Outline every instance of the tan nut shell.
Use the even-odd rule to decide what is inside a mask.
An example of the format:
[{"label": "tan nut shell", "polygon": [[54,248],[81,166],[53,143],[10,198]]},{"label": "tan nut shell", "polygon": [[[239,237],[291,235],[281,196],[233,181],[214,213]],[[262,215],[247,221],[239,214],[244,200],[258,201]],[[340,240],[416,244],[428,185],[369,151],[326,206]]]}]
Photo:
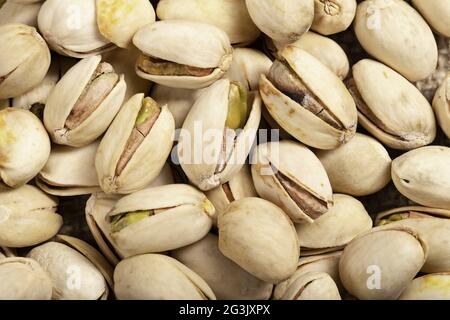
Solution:
[{"label": "tan nut shell", "polygon": [[387,185],[391,179],[391,159],[387,151],[381,143],[369,136],[357,132],[354,137],[349,142],[338,148],[333,150],[320,150],[315,153],[324,166],[330,181],[333,191],[339,193],[343,193],[355,196],[363,196],[375,193]]},{"label": "tan nut shell", "polygon": [[237,200],[230,204],[226,211],[220,214],[218,219],[219,239],[219,249],[221,253],[258,278],[269,283],[277,283],[287,278],[294,273],[299,259],[300,248],[294,226],[288,216],[277,206],[263,199],[250,197]]},{"label": "tan nut shell", "polygon": [[450,73],[448,73],[445,79],[439,88],[438,88],[434,97],[432,105],[437,119],[440,126],[444,132],[446,136],[450,139]]},{"label": "tan nut shell", "polygon": [[42,3],[38,2],[34,3],[18,3],[11,1],[6,1],[0,9],[0,24],[7,24],[16,23],[25,24],[33,27],[37,27],[37,19],[40,8]]},{"label": "tan nut shell", "polygon": [[311,29],[324,35],[334,34],[346,30],[350,26],[355,16],[357,4],[356,0],[314,0],[315,9],[314,10],[314,20]]},{"label": "tan nut shell", "polygon": [[201,240],[195,243],[171,252],[171,256],[185,265],[202,277],[209,285],[214,292],[218,299],[231,300],[266,300],[270,298],[273,289],[273,285],[262,281],[247,272],[223,255],[218,248],[218,237],[210,233]]},{"label": "tan nut shell", "polygon": [[415,81],[423,79],[430,75],[436,68],[438,55],[436,42],[431,30],[423,18],[407,2],[400,0],[367,0],[362,2],[358,5],[355,19],[354,28],[357,38],[365,50],[371,55],[393,68],[411,81]]},{"label": "tan nut shell", "polygon": [[146,254],[125,259],[118,264],[114,273],[114,279],[115,285],[114,289],[116,296],[119,300],[139,300],[143,299],[148,300],[206,300],[216,300],[215,295],[203,279],[202,279],[194,272],[179,262],[172,258],[163,255],[155,254]]},{"label": "tan nut shell", "polygon": [[448,0],[433,1],[427,0],[412,0],[412,3],[421,14],[427,21],[430,26],[436,31],[440,34],[445,37],[450,37],[450,24],[448,23],[450,20],[450,1]]},{"label": "tan nut shell", "polygon": [[399,300],[450,300],[450,273],[436,273],[424,275],[413,280],[405,290],[399,298]]}]

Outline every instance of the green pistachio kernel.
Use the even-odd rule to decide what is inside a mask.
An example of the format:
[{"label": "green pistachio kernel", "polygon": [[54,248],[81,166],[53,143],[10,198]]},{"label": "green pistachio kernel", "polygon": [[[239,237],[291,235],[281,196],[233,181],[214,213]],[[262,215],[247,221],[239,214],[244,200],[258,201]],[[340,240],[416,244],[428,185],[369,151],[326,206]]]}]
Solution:
[{"label": "green pistachio kernel", "polygon": [[149,97],[145,97],[142,102],[142,105],[136,119],[135,125],[138,126],[144,123],[151,117],[156,114],[160,112],[160,109],[156,101]]},{"label": "green pistachio kernel", "polygon": [[111,223],[111,230],[113,233],[118,232],[128,226],[135,223],[140,221],[152,215],[154,211],[148,210],[142,210],[144,211],[139,211],[129,212],[121,215],[117,215],[112,218]]},{"label": "green pistachio kernel", "polygon": [[234,81],[230,83],[229,95],[228,112],[226,122],[226,127],[233,129],[243,128],[247,120],[248,112],[247,97],[247,93],[244,87],[238,82]]}]

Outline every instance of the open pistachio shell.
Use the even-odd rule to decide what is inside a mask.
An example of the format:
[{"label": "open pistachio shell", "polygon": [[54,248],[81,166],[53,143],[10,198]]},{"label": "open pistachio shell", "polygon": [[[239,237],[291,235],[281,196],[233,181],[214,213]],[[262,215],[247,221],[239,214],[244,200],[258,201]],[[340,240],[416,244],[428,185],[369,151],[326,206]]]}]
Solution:
[{"label": "open pistachio shell", "polygon": [[52,281],[45,271],[42,268],[35,260],[27,258],[7,258],[3,259],[0,259],[0,300],[50,300],[52,296]]},{"label": "open pistachio shell", "polygon": [[218,249],[218,237],[212,234],[208,234],[198,242],[171,252],[171,256],[185,265],[202,277],[209,285],[218,299],[233,300],[266,300],[270,298],[273,289],[273,285],[262,281],[258,279],[244,270],[232,261],[225,257]]},{"label": "open pistachio shell", "polygon": [[291,276],[295,271],[299,257],[300,249],[296,232],[291,220],[280,208],[269,202],[259,198],[249,197],[232,202],[225,212],[220,213],[218,218],[219,240],[219,251],[251,274],[264,281],[275,284]]},{"label": "open pistachio shell", "polygon": [[142,94],[136,94],[125,103],[102,139],[96,155],[95,164],[100,185],[103,191],[107,193],[118,193],[127,194],[142,189],[158,176],[164,165],[171,150],[175,127],[174,119],[166,105],[161,107],[152,99]]},{"label": "open pistachio shell", "polygon": [[184,172],[192,183],[202,190],[210,190],[230,180],[234,174],[238,172],[244,164],[256,137],[256,133],[261,117],[261,99],[258,93],[248,93],[241,84],[227,79],[221,79],[202,92],[191,109],[184,123],[181,131],[177,150],[180,163]]},{"label": "open pistachio shell", "polygon": [[355,16],[357,4],[356,0],[314,0],[314,20],[311,29],[324,35],[328,35],[338,33],[347,29],[351,24]]},{"label": "open pistachio shell", "polygon": [[339,270],[341,280],[346,290],[351,294],[361,300],[384,299],[397,299],[422,267],[426,259],[428,250],[426,244],[415,229],[399,226],[393,227],[377,227],[354,239],[345,247],[340,260]]},{"label": "open pistachio shell", "polygon": [[11,1],[6,1],[2,6],[0,3],[0,25],[5,24],[17,23],[24,24],[34,27],[38,26],[37,25],[37,19],[40,8],[43,2],[38,1],[33,3],[18,3]]},{"label": "open pistachio shell", "polygon": [[25,184],[37,175],[44,166],[50,154],[50,141],[44,127],[38,118],[29,111],[13,108],[7,108],[0,111],[0,181],[10,187],[18,187]]},{"label": "open pistachio shell", "polygon": [[339,148],[332,150],[319,150],[315,153],[325,168],[334,192],[343,193],[355,196],[363,196],[375,193],[387,185],[391,179],[391,159],[386,149],[376,140],[364,134],[356,133],[353,139]]},{"label": "open pistachio shell", "polygon": [[212,25],[198,22],[182,20],[167,20],[154,22],[139,29],[133,38],[133,43],[142,53],[137,62],[135,68],[138,76],[166,86],[179,88],[196,89],[208,86],[223,76],[230,66],[232,59],[233,50],[230,44],[229,39],[225,32]]},{"label": "open pistachio shell", "polygon": [[272,142],[261,144],[256,148],[252,160],[252,175],[256,190],[261,197],[274,203],[284,210],[294,222],[312,222],[327,212],[332,203],[332,191],[331,186],[324,168],[317,157],[306,147],[296,142],[290,141],[282,141],[280,142]]},{"label": "open pistachio shell", "polygon": [[352,97],[343,83],[334,73],[313,56],[305,51],[289,44],[280,54],[282,60],[276,60],[272,66],[267,77],[262,74],[260,82],[260,91],[266,108],[277,123],[290,134],[298,140],[313,147],[321,149],[333,149],[350,140],[356,131],[357,119],[356,107]]},{"label": "open pistachio shell", "polygon": [[408,150],[429,144],[433,141],[436,135],[436,123],[432,109],[428,101],[416,87],[395,71],[379,62],[368,59],[362,59],[352,67],[353,78],[348,81],[348,87],[354,98],[358,109],[359,123],[367,130],[387,146],[396,149]]},{"label": "open pistachio shell", "polygon": [[437,120],[441,128],[444,132],[446,136],[450,139],[450,73],[448,73],[445,79],[441,85],[437,90],[433,100],[432,106],[434,110]]},{"label": "open pistachio shell", "polygon": [[173,258],[158,254],[146,254],[128,258],[120,262],[117,266],[114,273],[115,292],[116,296],[119,300],[168,300],[215,300],[216,298],[213,292],[204,280],[194,272]]},{"label": "open pistachio shell", "polygon": [[0,26],[0,43],[2,43],[2,49],[0,52],[0,61],[3,61],[0,65],[0,99],[10,98],[18,96],[28,91],[40,83],[44,78],[49,68],[51,58],[49,49],[43,38],[39,34],[35,28],[22,24],[7,24]]},{"label": "open pistachio shell", "polygon": [[400,0],[366,0],[358,4],[354,26],[355,33],[360,43],[366,51],[377,59],[390,66],[411,81],[415,81],[423,79],[429,76],[436,68],[438,56],[436,41],[430,28],[420,14],[409,5],[406,1]]},{"label": "open pistachio shell", "polygon": [[448,22],[450,19],[450,1],[448,0],[435,1],[423,0],[412,0],[412,3],[414,6],[420,13],[434,30],[440,34],[445,37],[450,37],[450,26]]},{"label": "open pistachio shell", "polygon": [[413,280],[405,290],[399,298],[399,300],[450,300],[450,273],[436,273],[424,275]]},{"label": "open pistachio shell", "polygon": [[450,166],[450,148],[441,146],[428,146],[413,150],[408,152],[393,160],[392,165],[392,179],[398,191],[408,198],[422,205],[439,208],[450,209],[450,172],[448,169]]}]

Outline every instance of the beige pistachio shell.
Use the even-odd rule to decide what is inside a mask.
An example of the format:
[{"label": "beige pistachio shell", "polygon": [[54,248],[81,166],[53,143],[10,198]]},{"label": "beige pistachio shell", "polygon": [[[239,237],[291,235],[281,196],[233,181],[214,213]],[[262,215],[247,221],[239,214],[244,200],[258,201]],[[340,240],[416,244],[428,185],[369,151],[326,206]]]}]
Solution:
[{"label": "beige pistachio shell", "polygon": [[[88,88],[103,90],[100,84],[92,82],[97,78],[99,66],[101,62],[101,56],[97,55],[82,60],[70,69],[61,79],[52,90],[47,100],[46,106],[44,110],[44,123],[52,139],[55,143],[79,147],[84,146],[92,142],[104,133],[112,121],[119,110],[124,98],[126,87],[123,75],[120,75],[118,81],[113,85],[111,89],[98,104],[93,106],[89,105],[88,101],[80,100],[90,96],[87,92]],[[94,108],[96,109],[82,121],[73,128],[67,127],[67,121],[70,115],[74,116],[74,107],[87,109]],[[110,74],[114,74],[113,70]]]},{"label": "beige pistachio shell", "polygon": [[114,48],[110,41],[103,37],[99,31],[97,26],[96,9],[96,0],[67,0],[63,1],[57,0],[47,0],[42,6],[38,16],[38,23],[39,29],[49,45],[54,51],[67,56],[78,58],[83,58],[97,54]]},{"label": "beige pistachio shell", "polygon": [[427,257],[427,246],[415,229],[403,227],[378,227],[352,240],[345,248],[341,256],[339,268],[341,280],[346,290],[352,295],[361,300],[384,299],[397,299],[422,267]]},{"label": "beige pistachio shell", "polygon": [[314,20],[311,29],[324,35],[328,35],[338,33],[347,29],[351,24],[355,16],[357,4],[356,0],[314,0]]},{"label": "beige pistachio shell", "polygon": [[450,1],[448,0],[433,1],[425,0],[412,0],[412,3],[414,6],[420,13],[434,30],[440,34],[445,37],[450,37],[450,26],[448,22],[450,19]]},{"label": "beige pistachio shell", "polygon": [[51,59],[50,52],[44,40],[39,34],[35,28],[22,24],[7,24],[0,26],[0,43],[2,43],[2,49],[0,52],[0,61],[3,61],[0,65],[0,99],[11,98],[21,95],[28,91],[40,83],[44,78],[49,68]]},{"label": "beige pistachio shell", "polygon": [[396,149],[408,150],[429,144],[433,141],[436,135],[436,123],[432,109],[428,101],[416,87],[395,71],[381,63],[368,59],[362,59],[352,67],[353,77],[353,83],[349,82],[349,88],[354,96],[358,110],[359,123],[386,146]]},{"label": "beige pistachio shell", "polygon": [[[261,99],[258,93],[249,93],[247,118],[242,129],[232,130],[226,126],[229,109],[229,95],[231,83],[229,79],[221,79],[202,92],[190,110],[181,130],[178,146],[178,156],[183,170],[191,182],[202,190],[210,190],[230,180],[234,174],[238,172],[244,164],[253,144],[261,117]],[[222,159],[224,145],[228,146],[225,151],[229,153],[227,159]],[[223,162],[223,168],[218,171],[218,165]],[[212,137],[206,140],[205,137]]]},{"label": "beige pistachio shell", "polygon": [[410,151],[393,160],[392,165],[392,179],[398,191],[408,198],[422,205],[439,208],[450,209],[450,172],[448,169],[450,166],[450,148],[441,146],[429,146]]},{"label": "beige pistachio shell", "polygon": [[225,257],[218,249],[218,237],[210,233],[201,240],[195,243],[171,252],[171,256],[179,261],[202,277],[209,285],[218,299],[231,300],[266,300],[270,298],[273,289],[273,285],[262,281],[258,279],[244,270],[232,261]]},{"label": "beige pistachio shell", "polygon": [[174,63],[187,66],[205,69],[211,69],[211,73],[201,76],[183,75],[179,76],[175,75],[158,75],[146,73],[136,63],[136,73],[143,78],[166,86],[180,88],[193,89],[197,89],[209,86],[224,75],[231,65],[233,49],[230,44],[229,39],[225,32],[215,26],[199,22],[183,20],[166,20],[157,22],[145,26],[139,29],[133,38],[133,43],[144,55]]},{"label": "beige pistachio shell", "polygon": [[143,105],[144,98],[145,94],[136,94],[125,103],[107,131],[102,139],[98,149],[95,161],[95,165],[99,182],[103,191],[107,193],[116,193],[127,194],[142,189],[154,180],[161,171],[171,151],[175,128],[174,119],[166,105],[162,107],[158,116],[147,135],[145,136],[120,173],[117,170],[125,149],[128,148],[128,143],[134,129],[137,118]]},{"label": "beige pistachio shell", "polygon": [[405,290],[399,298],[399,300],[450,300],[450,273],[436,273],[424,275],[413,280]]},{"label": "beige pistachio shell", "polygon": [[0,260],[0,300],[50,300],[52,296],[52,281],[47,274],[35,260],[27,258],[6,258]]},{"label": "beige pistachio shell", "polygon": [[115,284],[114,289],[116,296],[119,300],[206,300],[216,300],[215,295],[205,281],[194,272],[173,258],[157,254],[145,254],[134,257],[128,258],[120,262],[117,266],[114,273],[114,280]]},{"label": "beige pistachio shell", "polygon": [[342,194],[333,194],[333,204],[326,213],[317,219],[311,224],[297,224],[296,228],[299,240],[300,247],[305,247],[313,249],[318,249],[344,246],[357,236],[371,229],[372,227],[372,220],[361,202],[350,196]]},{"label": "beige pistachio shell", "polygon": [[450,73],[448,73],[445,79],[439,88],[438,88],[434,97],[432,105],[438,122],[441,128],[444,132],[446,136],[450,139]]},{"label": "beige pistachio shell", "polygon": [[391,179],[391,159],[387,151],[381,143],[371,137],[357,132],[354,137],[349,142],[338,148],[333,150],[319,150],[315,153],[322,163],[328,175],[332,188],[334,192],[343,193],[355,196],[363,196],[375,193],[387,185]]},{"label": "beige pistachio shell", "polygon": [[265,200],[258,198],[249,197],[234,201],[218,218],[219,240],[219,251],[251,274],[264,281],[275,284],[287,278],[295,272],[300,252],[298,241],[294,226],[289,218],[280,208]]},{"label": "beige pistachio shell", "polygon": [[311,223],[327,211],[332,204],[332,191],[331,186],[324,168],[318,159],[311,150],[301,144],[291,141],[283,141],[279,142],[272,142],[261,144],[256,148],[251,162],[252,175],[255,188],[260,197],[272,202],[284,210],[294,222],[307,222]]},{"label": "beige pistachio shell", "polygon": [[430,28],[420,14],[411,7],[407,2],[400,0],[367,0],[360,3],[357,8],[354,26],[355,33],[360,43],[366,51],[377,59],[390,66],[411,81],[415,81],[423,79],[429,76],[436,68],[438,55],[436,41]]},{"label": "beige pistachio shell", "polygon": [[[298,101],[292,100],[273,83],[273,81],[289,81],[286,73],[282,73],[275,68],[272,75],[269,71],[269,77],[262,75],[260,82],[260,92],[266,107],[273,118],[281,127],[298,140],[313,147],[321,149],[333,149],[350,140],[356,131],[357,117],[356,107],[352,97],[343,83],[334,73],[313,56],[305,51],[294,46],[287,46],[280,54],[283,59],[281,62],[285,64],[294,76],[302,81],[306,89],[297,88],[295,94],[306,97]],[[327,122],[317,115],[318,113],[309,110],[304,106],[308,105],[315,100],[330,118]],[[276,67],[275,63],[272,68]]]},{"label": "beige pistachio shell", "polygon": [[251,19],[244,1],[240,0],[230,0],[226,1],[218,0],[211,0],[207,1],[197,0],[163,0],[158,2],[156,10],[158,18],[162,20],[178,19],[183,20],[189,20],[202,22],[214,25],[226,32],[232,44],[239,45],[243,45],[251,43],[259,36],[260,32]]},{"label": "beige pistachio shell", "polygon": [[253,21],[261,31],[273,39],[286,44],[294,42],[304,33],[309,29],[313,21],[314,15],[314,0],[246,0],[247,9]]},{"label": "beige pistachio shell", "polygon": [[11,1],[6,1],[0,8],[0,25],[5,24],[17,23],[24,24],[34,27],[38,26],[37,25],[37,18],[42,2],[28,3],[18,3]]},{"label": "beige pistachio shell", "polygon": [[0,111],[0,181],[10,187],[17,187],[23,185],[35,177],[44,166],[50,154],[50,141],[44,127],[38,118],[29,111],[13,108],[7,108]]},{"label": "beige pistachio shell", "polygon": [[95,155],[100,141],[96,141],[82,148],[74,148],[66,146],[60,146],[56,145],[52,148],[49,159],[44,167],[38,175],[36,179],[36,184],[46,193],[58,196],[71,196],[88,194],[101,191],[99,186],[95,168]]}]

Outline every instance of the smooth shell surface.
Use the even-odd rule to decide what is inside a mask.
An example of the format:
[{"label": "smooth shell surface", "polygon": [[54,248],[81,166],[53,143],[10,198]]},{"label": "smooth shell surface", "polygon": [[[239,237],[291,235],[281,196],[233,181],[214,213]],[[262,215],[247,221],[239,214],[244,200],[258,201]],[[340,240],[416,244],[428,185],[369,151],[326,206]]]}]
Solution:
[{"label": "smooth shell surface", "polygon": [[427,0],[412,0],[412,3],[415,7],[422,15],[427,21],[432,28],[437,32],[445,37],[450,37],[450,24],[447,22],[450,21],[450,1],[448,0],[433,1]]},{"label": "smooth shell surface", "polygon": [[434,274],[428,274],[414,279],[401,295],[399,300],[450,300],[450,273],[436,273]]},{"label": "smooth shell surface", "polygon": [[438,122],[439,122],[441,128],[444,132],[446,136],[450,139],[450,74],[449,72],[441,85],[437,90],[434,97],[432,105]]}]

